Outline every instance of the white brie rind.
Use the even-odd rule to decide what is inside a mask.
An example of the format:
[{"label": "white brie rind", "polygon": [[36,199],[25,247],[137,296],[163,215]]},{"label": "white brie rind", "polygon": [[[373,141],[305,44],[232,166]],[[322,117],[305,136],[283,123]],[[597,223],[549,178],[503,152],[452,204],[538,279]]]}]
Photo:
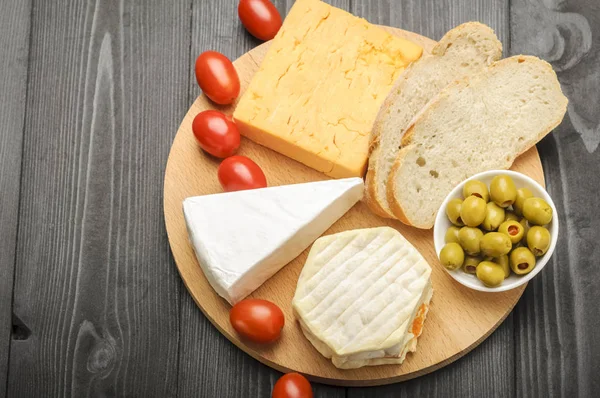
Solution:
[{"label": "white brie rind", "polygon": [[342,369],[358,368],[366,365],[399,364],[403,362],[407,353],[415,351],[418,337],[422,328],[413,331],[413,323],[425,321],[433,291],[430,278],[431,268],[417,250],[397,231],[388,227],[348,231],[320,238],[314,243],[299,279],[293,302],[293,307],[305,336],[322,355],[331,359],[335,366]]},{"label": "white brie rind", "polygon": [[183,203],[183,210],[190,240],[204,274],[215,291],[232,305],[243,299],[303,251],[362,198],[364,186],[361,178],[348,178],[225,193],[187,198]]}]

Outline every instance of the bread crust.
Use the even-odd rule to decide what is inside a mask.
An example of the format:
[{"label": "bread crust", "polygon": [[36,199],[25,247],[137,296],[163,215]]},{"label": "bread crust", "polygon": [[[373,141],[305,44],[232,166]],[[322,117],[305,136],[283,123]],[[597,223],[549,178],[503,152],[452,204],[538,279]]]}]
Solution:
[{"label": "bread crust", "polygon": [[[394,84],[388,95],[382,104],[375,119],[370,138],[368,168],[365,179],[365,194],[364,201],[374,214],[384,218],[396,218],[382,207],[381,193],[377,188],[378,174],[377,169],[378,167],[380,147],[380,133],[385,115],[390,113],[390,108],[397,99],[398,95],[398,88],[402,83],[403,75],[412,68],[420,61],[416,61],[409,65],[403,72]],[[423,55],[421,59],[432,55]],[[439,45],[434,46],[434,51]]]},{"label": "bread crust", "polygon": [[371,139],[371,143],[369,147],[369,166],[365,178],[365,194],[363,200],[374,214],[384,218],[392,218],[394,217],[390,214],[382,207],[377,199],[376,174],[376,163],[372,165],[371,163],[371,159],[377,159],[379,150],[379,138],[377,135],[374,139],[372,135]]},{"label": "bread crust", "polygon": [[405,224],[409,226],[414,226],[405,213],[402,207],[396,198],[395,192],[397,188],[396,185],[395,177],[397,170],[401,167],[403,159],[406,153],[409,148],[402,148],[399,153],[397,158],[388,177],[387,187],[386,192],[388,201],[391,209],[395,217],[400,221]]},{"label": "bread crust", "polygon": [[376,198],[377,193],[376,190],[376,173],[373,169],[369,169],[366,174],[365,183],[365,193],[363,201],[365,202],[372,212],[378,216],[385,218],[394,218],[383,209],[379,203]]},{"label": "bread crust", "polygon": [[[387,198],[394,216],[404,223],[411,226],[422,229],[429,229],[433,227],[433,221],[430,223],[417,225],[415,221],[410,219],[407,213],[398,199],[396,193],[402,188],[398,186],[396,175],[403,166],[405,155],[413,149],[412,143],[414,139],[414,126],[430,113],[435,111],[440,105],[441,99],[449,96],[456,90],[461,90],[469,86],[473,82],[482,77],[476,76],[472,78],[466,78],[461,81],[455,81],[443,90],[422,109],[411,122],[402,139],[402,147],[393,165],[388,179],[387,188]],[[567,110],[568,100],[563,94],[565,101],[556,118],[551,120],[542,128],[537,136],[525,143],[522,150],[512,156],[510,160],[506,161],[503,166],[497,167],[503,169],[509,169],[517,158],[536,144],[561,123]],[[533,56],[523,55],[516,55],[493,63],[485,74],[490,73],[491,70],[515,63],[534,62],[538,63],[550,73],[554,78],[557,84],[557,89],[562,93],[556,74],[549,63]]]}]

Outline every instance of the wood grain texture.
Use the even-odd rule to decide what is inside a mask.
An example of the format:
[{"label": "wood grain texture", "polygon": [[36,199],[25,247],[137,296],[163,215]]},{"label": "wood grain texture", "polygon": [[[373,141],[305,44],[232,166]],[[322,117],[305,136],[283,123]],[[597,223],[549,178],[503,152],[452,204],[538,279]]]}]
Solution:
[{"label": "wood grain texture", "polygon": [[358,397],[397,398],[426,397],[501,397],[506,398],[514,396],[514,370],[513,353],[510,349],[513,344],[513,323],[510,316],[498,328],[492,335],[472,351],[452,364],[429,374],[397,384],[376,387],[348,389],[347,397],[352,398]]},{"label": "wood grain texture", "polygon": [[[254,357],[279,370],[301,372],[318,381],[341,385],[379,385],[409,379],[432,371],[453,361],[468,352],[489,335],[508,314],[522,293],[524,287],[500,294],[494,294],[492,301],[489,294],[473,291],[454,282],[439,265],[433,247],[430,231],[420,231],[390,220],[384,220],[373,215],[364,204],[357,205],[325,234],[356,228],[390,225],[402,232],[433,265],[433,287],[439,292],[433,301],[426,329],[421,337],[418,354],[409,356],[402,366],[387,366],[369,367],[353,370],[338,370],[326,360],[303,338],[291,309],[291,301],[298,276],[307,255],[306,251],[271,278],[251,296],[272,300],[284,311],[289,326],[277,344],[269,347],[257,347],[241,342],[229,323],[229,305],[213,291],[198,265],[192,248],[189,242],[180,203],[187,197],[221,192],[216,176],[217,161],[206,156],[197,146],[191,128],[193,117],[201,111],[214,108],[204,96],[200,96],[193,104],[181,125],[172,147],[165,176],[165,216],[171,247],[181,275],[188,289],[201,309],[226,337]],[[244,139],[239,153],[248,156],[261,165],[271,186],[326,179],[324,175],[277,153]],[[252,50],[234,62],[244,91],[265,55],[268,43]],[[535,147],[519,158],[513,168],[543,182],[543,175]],[[390,30],[394,33],[422,44],[427,52],[436,43],[408,32]],[[229,114],[235,105],[219,108]],[[302,356],[304,360],[300,362],[296,359]]]},{"label": "wood grain texture", "polygon": [[367,1],[355,0],[348,10],[358,16],[365,18],[373,23],[404,29],[433,39],[438,40],[449,30],[465,22],[472,21],[478,21],[492,27],[506,50],[509,46],[509,31],[508,2],[504,0],[447,0],[425,1],[371,0]]},{"label": "wood grain texture", "polygon": [[180,283],[170,259],[161,213],[163,171],[173,132],[187,107],[184,89],[187,83],[189,36],[188,15],[189,5],[166,2],[141,3],[100,0],[87,2],[65,1],[36,1],[33,8],[27,110],[25,126],[21,202],[15,279],[14,312],[32,332],[28,339],[12,342],[8,395],[12,397],[65,396],[175,396],[177,387],[178,312]]},{"label": "wood grain texture", "polygon": [[31,7],[31,1],[21,1],[17,2],[0,2],[0,84],[0,91],[4,96],[0,110],[0,310],[0,398],[5,396],[6,392],[10,341],[11,340],[13,279],[18,222],[18,213],[21,167],[23,129],[26,109],[25,110],[27,66],[29,47],[29,34]]},{"label": "wood grain texture", "polygon": [[[262,397],[269,396],[272,387],[281,374],[250,357],[222,336],[200,311],[182,284],[180,345],[179,354],[179,379],[178,386],[179,396],[186,397]],[[188,92],[189,105],[201,94],[194,75],[193,62],[200,53],[209,49],[222,52],[231,59],[235,59],[261,42],[247,33],[237,17],[237,1],[219,1],[193,0],[191,10],[191,43],[189,56],[190,62]],[[344,389],[314,384],[315,396],[344,397]],[[279,0],[273,2],[284,17],[294,0]],[[332,3],[347,9],[348,0],[337,0]]]},{"label": "wood grain texture", "polygon": [[600,269],[597,265],[600,216],[597,210],[599,206],[600,169],[600,114],[597,109],[600,98],[600,40],[600,2],[586,0],[554,1],[513,0],[511,12],[512,53],[533,53],[549,61],[557,72],[564,91],[569,100],[568,118],[550,135],[539,146],[548,182],[548,191],[553,197],[564,227],[552,263],[548,264],[541,277],[533,280],[514,313],[516,359],[516,393],[522,397],[536,396],[553,397],[565,396],[590,397],[600,396],[600,345],[597,338],[600,315],[597,304],[600,300]]},{"label": "wood grain texture", "polygon": [[[170,142],[184,113],[199,93],[193,75],[193,59],[203,50],[216,48],[234,59],[260,43],[246,33],[237,20],[235,0],[124,1],[60,1],[22,0],[0,2],[0,49],[0,87],[5,95],[0,113],[0,341],[0,398],[4,393],[7,332],[11,326],[9,302],[14,256],[16,221],[20,216],[15,313],[26,325],[15,338],[25,338],[27,327],[33,328],[30,340],[12,340],[10,396],[62,396],[82,391],[80,385],[92,385],[88,395],[112,394],[101,389],[118,375],[114,394],[212,397],[267,396],[279,373],[255,361],[223,337],[202,315],[176,275],[162,227],[161,204],[162,176]],[[597,310],[599,271],[593,260],[598,254],[598,204],[599,86],[600,4],[592,0],[434,0],[326,0],[373,22],[407,29],[437,39],[453,26],[471,19],[490,24],[511,53],[533,53],[552,62],[570,100],[569,119],[539,145],[550,192],[560,210],[564,233],[552,264],[532,282],[514,311],[489,339],[455,364],[416,379],[391,386],[346,389],[348,397],[469,396],[597,396],[600,388],[596,370],[600,368],[600,346],[594,339],[600,317]],[[89,206],[101,202],[107,185],[100,180],[86,187],[93,108],[97,77],[104,22],[106,12],[121,15],[121,27],[115,31],[110,23],[113,78],[113,105],[116,127],[96,128],[96,132],[114,131],[115,159],[102,160],[106,171],[123,180],[118,191],[112,187],[120,202],[83,215],[86,192]],[[103,240],[119,246],[118,262],[99,266],[108,256],[95,246],[83,250],[83,261],[78,251],[94,232],[106,230],[106,226],[88,228],[95,217],[108,224],[112,213],[114,235]],[[119,370],[100,370],[112,351],[94,343],[113,333],[116,318],[127,335],[114,346],[127,348],[118,353]],[[100,331],[90,335],[85,327],[75,360],[73,353],[77,336],[70,332],[70,322],[86,318]],[[20,143],[23,120],[26,126],[22,206],[18,202]],[[34,14],[28,90],[24,80],[31,2]],[[315,396],[344,397],[345,389],[315,384]],[[96,139],[92,159],[113,153]],[[96,126],[106,126],[111,112],[96,111]],[[294,0],[277,0],[276,5],[284,15]],[[180,357],[175,347],[180,326]],[[88,362],[97,373],[88,373]],[[509,34],[509,3],[512,10]]]}]

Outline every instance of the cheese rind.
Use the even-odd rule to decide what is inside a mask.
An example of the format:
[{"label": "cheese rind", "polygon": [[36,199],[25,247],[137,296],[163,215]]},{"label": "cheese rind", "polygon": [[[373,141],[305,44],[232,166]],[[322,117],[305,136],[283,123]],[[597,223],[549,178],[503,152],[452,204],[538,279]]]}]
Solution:
[{"label": "cheese rind", "polygon": [[378,110],[395,80],[408,64],[421,56],[422,50],[418,45],[390,34],[366,21],[318,0],[298,0],[292,8],[248,88],[238,103],[234,116],[242,134],[259,143],[336,178],[362,176],[366,167],[370,130]]},{"label": "cheese rind", "polygon": [[300,276],[292,305],[298,317],[303,333],[321,354],[330,359],[337,368],[355,368],[368,365],[402,363],[407,353],[416,350],[416,340],[421,331],[421,327],[415,328],[415,322],[422,323],[426,315],[433,290],[431,284],[431,268],[415,248],[397,231],[388,227],[349,231],[324,237],[315,242]]},{"label": "cheese rind", "polygon": [[296,257],[362,198],[364,188],[362,178],[340,179],[217,194],[187,198],[183,203],[183,210],[190,239],[203,272],[216,292],[231,304],[235,304],[256,289],[280,269]]}]

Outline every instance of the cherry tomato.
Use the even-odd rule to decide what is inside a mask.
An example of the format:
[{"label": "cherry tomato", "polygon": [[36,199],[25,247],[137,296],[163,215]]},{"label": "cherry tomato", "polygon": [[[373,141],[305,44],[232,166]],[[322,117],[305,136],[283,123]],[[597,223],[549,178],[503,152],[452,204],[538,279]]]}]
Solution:
[{"label": "cherry tomato", "polygon": [[236,99],[240,91],[240,81],[236,70],[231,61],[221,53],[213,51],[205,51],[197,58],[195,66],[196,79],[200,87],[206,96],[214,102],[221,105],[230,104]]},{"label": "cherry tomato", "polygon": [[259,343],[270,343],[278,339],[285,322],[283,313],[279,307],[270,301],[258,299],[245,299],[234,305],[230,312],[230,321],[234,329],[242,336],[252,341]]},{"label": "cherry tomato", "polygon": [[233,155],[240,145],[240,135],[236,125],[222,113],[214,110],[208,110],[199,113],[194,119],[192,124],[192,128],[194,135],[202,149],[214,156],[224,158]]},{"label": "cherry tomato", "polygon": [[263,188],[267,186],[266,178],[263,172],[259,166],[249,158],[242,156],[231,156],[222,161],[218,169],[218,178],[225,192],[227,192],[259,188]]},{"label": "cherry tomato", "polygon": [[276,7],[268,0],[240,0],[238,7],[238,14],[241,21],[250,34],[261,40],[270,40],[274,38],[282,24],[282,19]]},{"label": "cherry tomato", "polygon": [[282,376],[276,383],[272,392],[272,398],[312,398],[313,394],[311,386],[308,380],[303,376],[297,373],[289,373]]}]

